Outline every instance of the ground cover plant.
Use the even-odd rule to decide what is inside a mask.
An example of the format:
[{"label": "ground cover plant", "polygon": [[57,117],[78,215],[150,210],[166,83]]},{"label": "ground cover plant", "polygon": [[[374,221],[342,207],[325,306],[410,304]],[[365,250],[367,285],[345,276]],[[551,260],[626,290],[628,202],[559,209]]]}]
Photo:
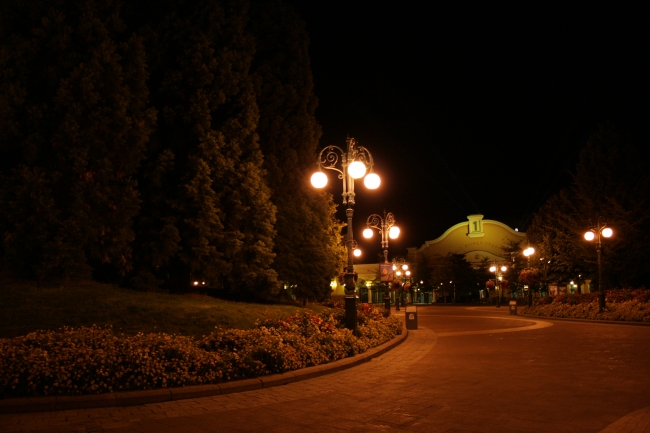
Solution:
[{"label": "ground cover plant", "polygon": [[642,288],[640,289],[626,289],[606,290],[606,307],[602,313],[599,312],[598,299],[598,293],[594,292],[586,294],[568,294],[551,297],[544,297],[536,299],[532,307],[525,307],[521,309],[522,314],[526,314],[538,316],[621,321],[650,322],[650,290]]},{"label": "ground cover plant", "polygon": [[217,327],[210,333],[201,337],[156,333],[116,334],[111,327],[96,326],[32,332],[24,336],[0,340],[0,398],[27,396],[62,395],[79,395],[130,390],[138,390],[215,383],[282,372],[325,363],[360,353],[389,340],[402,331],[401,321],[394,316],[384,317],[379,309],[363,304],[359,308],[357,336],[343,326],[345,311],[340,307],[321,314],[299,313],[284,319],[268,318],[257,322],[254,328],[245,330]]}]

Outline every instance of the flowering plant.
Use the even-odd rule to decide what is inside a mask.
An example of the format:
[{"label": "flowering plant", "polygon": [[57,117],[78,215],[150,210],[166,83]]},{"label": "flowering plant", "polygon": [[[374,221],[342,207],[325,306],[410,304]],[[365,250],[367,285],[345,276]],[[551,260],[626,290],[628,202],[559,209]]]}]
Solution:
[{"label": "flowering plant", "polygon": [[495,285],[494,281],[490,280],[487,280],[485,286],[486,284],[486,288],[491,289],[489,288],[494,288],[495,286]]},{"label": "flowering plant", "polygon": [[391,290],[396,291],[400,290],[402,288],[402,284],[398,281],[394,281],[391,285],[390,288]]},{"label": "flowering plant", "polygon": [[0,398],[47,395],[82,395],[131,390],[151,389],[215,383],[282,372],[325,363],[364,352],[389,340],[402,332],[402,322],[395,316],[384,317],[379,309],[367,304],[360,306],[357,318],[358,336],[345,328],[345,312],[343,308],[319,315],[307,313],[297,314],[283,320],[267,319],[257,323],[255,329],[243,330],[217,327],[208,335],[201,338],[157,333],[131,335],[115,334],[111,327],[97,327],[63,328],[57,331],[37,331],[21,337],[0,340]]}]

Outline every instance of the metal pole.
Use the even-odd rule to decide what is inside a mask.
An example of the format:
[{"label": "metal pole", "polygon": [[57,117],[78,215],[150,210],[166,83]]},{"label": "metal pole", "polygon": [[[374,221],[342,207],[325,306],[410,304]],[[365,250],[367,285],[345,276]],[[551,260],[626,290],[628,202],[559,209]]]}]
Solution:
[{"label": "metal pole", "polygon": [[352,230],[353,210],[352,205],[348,203],[348,207],[346,212],[348,223],[347,241],[348,261],[347,272],[345,276],[345,280],[346,294],[345,299],[346,321],[346,328],[356,332],[357,325],[357,296],[355,292],[354,270],[352,244],[353,246],[353,235]]},{"label": "metal pole", "polygon": [[601,257],[601,247],[600,230],[598,236],[597,256],[598,270],[598,275],[599,309],[599,313],[602,313],[605,308],[605,296],[604,287],[602,281]]}]

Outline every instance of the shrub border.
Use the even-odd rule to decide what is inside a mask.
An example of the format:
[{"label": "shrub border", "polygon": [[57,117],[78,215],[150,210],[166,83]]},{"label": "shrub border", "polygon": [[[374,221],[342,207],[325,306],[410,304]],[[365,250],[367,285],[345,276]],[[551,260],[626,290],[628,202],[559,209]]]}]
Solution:
[{"label": "shrub border", "polygon": [[353,367],[369,361],[402,343],[408,337],[408,331],[402,327],[402,333],[382,345],[369,349],[364,353],[325,364],[318,365],[288,372],[217,384],[201,385],[151,390],[131,391],[78,396],[59,396],[12,398],[0,400],[0,413],[22,413],[56,411],[96,408],[141,405],[176,400],[189,399],[240,392],[282,385],[333,373]]},{"label": "shrub border", "polygon": [[575,318],[570,318],[551,316],[528,314],[519,313],[516,315],[527,317],[535,318],[539,318],[551,320],[570,321],[588,323],[610,324],[625,325],[646,326],[650,326],[650,322],[632,321],[608,320],[587,319]]}]

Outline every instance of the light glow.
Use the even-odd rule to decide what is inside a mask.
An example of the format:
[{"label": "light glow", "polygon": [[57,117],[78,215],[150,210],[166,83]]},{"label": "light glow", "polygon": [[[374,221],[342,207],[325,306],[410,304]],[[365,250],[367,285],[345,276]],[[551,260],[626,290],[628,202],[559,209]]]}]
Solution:
[{"label": "light glow", "polygon": [[363,236],[366,238],[372,238],[373,234],[373,232],[370,228],[366,228],[363,232]]},{"label": "light glow", "polygon": [[602,235],[607,238],[611,237],[613,234],[613,230],[610,228],[604,228],[602,231]]},{"label": "light glow", "polygon": [[377,174],[373,173],[369,173],[366,177],[365,175],[364,182],[365,186],[369,189],[377,189],[380,185],[381,181],[379,176]]},{"label": "light glow", "polygon": [[311,177],[311,181],[312,185],[316,188],[322,188],[326,186],[328,181],[327,177],[324,173],[319,171],[320,172],[315,172]]},{"label": "light glow", "polygon": [[348,172],[351,177],[355,179],[359,179],[363,177],[365,175],[366,171],[366,166],[360,161],[353,161],[348,167]]},{"label": "light glow", "polygon": [[595,237],[595,233],[593,231],[589,231],[584,234],[584,238],[588,241],[592,241]]},{"label": "light glow", "polygon": [[399,237],[400,231],[399,227],[395,226],[394,226],[389,229],[389,236],[391,239],[395,239]]},{"label": "light glow", "polygon": [[495,272],[497,268],[494,266],[492,266],[489,268],[490,272]]},{"label": "light glow", "polygon": [[362,252],[361,250],[357,248],[353,252],[354,256],[358,257],[361,256]]}]

